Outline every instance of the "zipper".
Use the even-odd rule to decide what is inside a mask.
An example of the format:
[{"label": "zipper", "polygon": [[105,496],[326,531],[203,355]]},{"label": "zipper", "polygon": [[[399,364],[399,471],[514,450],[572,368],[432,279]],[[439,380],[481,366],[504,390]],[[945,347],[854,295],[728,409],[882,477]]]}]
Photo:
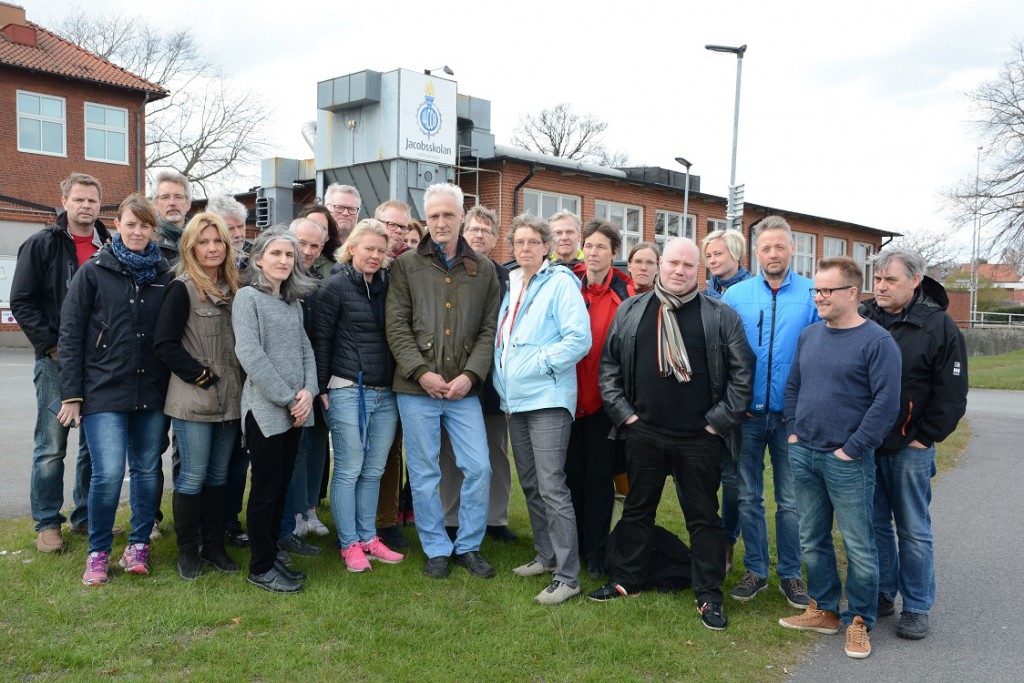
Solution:
[{"label": "zipper", "polygon": [[902,426],[901,432],[903,437],[907,435],[907,429],[911,421],[912,417],[913,406],[913,402],[909,400],[908,405],[908,414],[906,420]]},{"label": "zipper", "polygon": [[[772,304],[769,337],[767,378],[767,384],[765,402],[766,428],[769,426],[770,414],[770,402],[772,383],[773,351],[774,351],[774,335],[776,316],[776,307],[778,290],[772,290]],[[763,318],[763,310],[761,313]]]}]

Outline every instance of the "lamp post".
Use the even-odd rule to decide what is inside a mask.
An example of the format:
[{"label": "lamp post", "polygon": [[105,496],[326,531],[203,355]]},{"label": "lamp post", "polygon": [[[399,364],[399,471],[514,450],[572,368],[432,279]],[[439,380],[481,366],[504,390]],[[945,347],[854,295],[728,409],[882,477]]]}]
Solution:
[{"label": "lamp post", "polygon": [[977,293],[978,285],[978,259],[980,255],[979,196],[980,156],[983,146],[977,146],[974,206],[974,227],[972,238],[971,280],[970,291],[970,326],[973,327],[977,311],[978,297]]},{"label": "lamp post", "polygon": [[[690,185],[690,168],[692,164],[686,159],[680,156],[681,157],[675,157],[675,161],[685,167],[684,203],[683,219],[684,231],[686,230],[686,226],[688,219],[688,201]],[[696,227],[695,225],[694,238],[696,237]]]},{"label": "lamp post", "polygon": [[729,202],[728,213],[733,214],[733,196],[736,183],[736,169],[738,138],[738,125],[740,101],[742,65],[744,55],[747,49],[747,44],[738,47],[708,44],[704,46],[709,51],[735,54],[737,58],[736,85],[735,93],[734,116],[731,165]]},{"label": "lamp post", "polygon": [[431,69],[425,69],[424,72],[427,76],[433,75],[432,72],[438,70],[442,70],[446,74],[450,76],[454,76],[454,71],[447,65],[443,65],[445,66]]}]

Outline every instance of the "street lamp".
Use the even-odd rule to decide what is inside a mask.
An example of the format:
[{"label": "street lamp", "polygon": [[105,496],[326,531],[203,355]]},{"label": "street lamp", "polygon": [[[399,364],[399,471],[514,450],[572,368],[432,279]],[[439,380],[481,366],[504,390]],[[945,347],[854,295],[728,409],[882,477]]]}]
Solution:
[{"label": "street lamp", "polygon": [[979,210],[979,198],[980,154],[984,146],[977,146],[974,206],[974,228],[972,236],[971,285],[970,290],[970,326],[973,327],[977,311],[978,298],[977,294],[978,284],[978,261],[980,249]]},{"label": "street lamp", "polygon": [[704,47],[709,51],[735,54],[737,58],[737,64],[733,132],[731,165],[729,213],[733,214],[733,195],[736,182],[736,170],[738,130],[742,66],[743,57],[747,49],[747,44],[737,47],[709,44]]},{"label": "street lamp", "polygon": [[[684,203],[683,220],[685,232],[688,219],[688,201],[690,185],[690,168],[692,164],[686,159],[682,157],[675,157],[675,161],[685,167]],[[696,237],[696,229],[694,232],[694,237]]]},{"label": "street lamp", "polygon": [[432,75],[432,71],[441,70],[446,74],[450,76],[454,76],[454,71],[447,65],[442,66],[444,67],[439,67],[431,69],[424,69],[424,74],[429,76]]}]

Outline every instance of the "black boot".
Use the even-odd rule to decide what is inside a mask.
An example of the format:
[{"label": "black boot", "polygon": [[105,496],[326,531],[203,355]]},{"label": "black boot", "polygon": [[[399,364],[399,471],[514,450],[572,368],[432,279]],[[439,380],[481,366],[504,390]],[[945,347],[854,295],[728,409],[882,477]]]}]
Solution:
[{"label": "black boot", "polygon": [[239,570],[239,565],[233,561],[226,551],[225,546],[225,533],[226,525],[224,513],[224,504],[226,492],[226,487],[204,487],[202,495],[203,541],[200,558],[221,572],[235,572]]},{"label": "black boot", "polygon": [[202,566],[199,554],[199,522],[201,514],[201,496],[197,494],[191,495],[174,492],[172,500],[175,529],[178,547],[178,557],[177,564],[180,577],[187,581],[193,581],[202,574]]}]

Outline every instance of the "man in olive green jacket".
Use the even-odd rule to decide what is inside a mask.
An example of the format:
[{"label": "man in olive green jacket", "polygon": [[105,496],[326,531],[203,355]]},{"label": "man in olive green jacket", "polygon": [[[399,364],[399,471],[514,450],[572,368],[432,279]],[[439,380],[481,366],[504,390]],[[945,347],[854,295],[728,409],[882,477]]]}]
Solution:
[{"label": "man in olive green jacket", "polygon": [[[386,310],[387,338],[397,365],[393,384],[402,423],[418,533],[428,559],[423,573],[432,578],[446,578],[450,572],[450,558],[479,578],[494,577],[494,570],[478,553],[485,532],[491,472],[483,416],[477,395],[491,367],[499,303],[499,284],[493,264],[487,258],[479,258],[459,232],[464,219],[463,194],[457,186],[440,184],[429,186],[423,198],[429,234],[415,250],[401,254],[392,267]],[[451,437],[458,466],[464,476],[459,514],[460,526],[454,545],[446,534],[438,490],[441,473],[438,461],[441,425]]]}]

